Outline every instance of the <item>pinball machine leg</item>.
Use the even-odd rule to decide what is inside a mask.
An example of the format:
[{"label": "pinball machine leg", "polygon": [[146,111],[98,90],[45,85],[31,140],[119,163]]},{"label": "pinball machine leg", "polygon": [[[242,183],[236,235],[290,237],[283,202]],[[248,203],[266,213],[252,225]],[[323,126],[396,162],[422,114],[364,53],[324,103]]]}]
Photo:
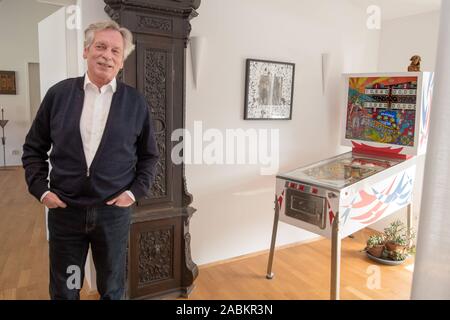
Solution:
[{"label": "pinball machine leg", "polygon": [[339,214],[337,214],[333,224],[332,233],[331,261],[331,277],[330,292],[330,296],[331,300],[340,300],[340,277],[341,243],[341,238],[339,228]]},{"label": "pinball machine leg", "polygon": [[275,211],[273,227],[273,228],[270,251],[266,277],[267,279],[271,279],[275,276],[272,272],[273,259],[274,255],[276,239],[278,223],[279,215],[279,207],[278,205],[276,195],[275,197]]},{"label": "pinball machine leg", "polygon": [[413,210],[412,199],[411,201],[407,206],[407,230],[408,234],[410,234],[412,229],[413,217]]}]

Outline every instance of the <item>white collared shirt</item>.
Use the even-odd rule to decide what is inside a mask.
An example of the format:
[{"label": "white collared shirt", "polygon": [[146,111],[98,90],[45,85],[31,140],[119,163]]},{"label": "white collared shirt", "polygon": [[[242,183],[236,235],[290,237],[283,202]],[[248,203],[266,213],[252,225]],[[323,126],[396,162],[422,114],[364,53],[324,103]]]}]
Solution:
[{"label": "white collared shirt", "polygon": [[103,86],[99,89],[96,85],[91,82],[87,73],[85,76],[84,86],[85,96],[80,122],[80,131],[83,143],[83,147],[87,165],[89,169],[101,141],[110,109],[113,95],[117,87],[116,79],[115,78],[109,83]]},{"label": "white collared shirt", "polygon": [[[88,169],[89,170],[102,138],[105,128],[111,105],[113,95],[117,88],[117,82],[115,78],[110,82],[99,89],[90,79],[86,72],[84,83],[84,100],[80,123],[80,130],[86,162]],[[131,191],[127,190],[127,194],[135,201],[135,198]],[[48,192],[48,191],[41,196],[41,202]]]}]

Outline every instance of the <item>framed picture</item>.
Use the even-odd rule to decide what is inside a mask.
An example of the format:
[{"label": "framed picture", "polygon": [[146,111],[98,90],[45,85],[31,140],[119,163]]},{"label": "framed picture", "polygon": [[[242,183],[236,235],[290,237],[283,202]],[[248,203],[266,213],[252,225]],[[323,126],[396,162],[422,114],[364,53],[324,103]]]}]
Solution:
[{"label": "framed picture", "polygon": [[16,93],[15,71],[0,71],[0,94],[8,94],[15,95]]},{"label": "framed picture", "polygon": [[247,59],[246,64],[246,80],[244,120],[290,120],[292,116],[293,91],[294,83],[295,64],[291,63],[270,61],[261,60]]}]

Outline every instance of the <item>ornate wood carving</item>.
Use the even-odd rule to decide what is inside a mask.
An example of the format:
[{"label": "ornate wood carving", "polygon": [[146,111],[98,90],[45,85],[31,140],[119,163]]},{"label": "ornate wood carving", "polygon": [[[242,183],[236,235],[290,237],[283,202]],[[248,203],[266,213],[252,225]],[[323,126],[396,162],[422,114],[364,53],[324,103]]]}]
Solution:
[{"label": "ornate wood carving", "polygon": [[111,19],[118,23],[120,23],[120,12],[119,10],[115,10],[111,7],[108,4],[105,8],[105,12],[109,15]]},{"label": "ornate wood carving", "polygon": [[142,16],[138,16],[138,24],[137,22],[138,27],[143,28],[160,30],[166,32],[170,32],[173,30],[172,27],[172,20],[163,18],[159,18],[140,15]]},{"label": "ornate wood carving", "polygon": [[187,184],[184,172],[184,167],[183,169],[183,206],[188,206],[192,203],[193,199],[193,197],[191,193],[190,194],[187,188]]},{"label": "ornate wood carving", "polygon": [[116,80],[123,81],[123,69],[121,69],[117,75],[116,77],[118,79]]},{"label": "ornate wood carving", "polygon": [[159,198],[167,195],[166,174],[166,107],[166,79],[167,53],[163,51],[146,49],[144,55],[144,75],[145,79],[144,88],[144,94],[151,109],[152,115],[155,125],[155,131],[156,139],[160,155],[160,159],[157,165],[155,181],[151,190],[151,198]]},{"label": "ornate wood carving", "polygon": [[125,63],[121,78],[130,85],[134,86],[143,93],[150,107],[160,156],[154,184],[149,192],[151,196],[139,202],[133,215],[130,236],[128,268],[129,280],[128,297],[133,298],[155,297],[163,293],[174,292],[185,295],[192,291],[194,281],[198,274],[198,268],[191,258],[189,221],[196,209],[188,206],[192,203],[192,196],[188,191],[183,165],[174,165],[170,159],[172,144],[170,138],[173,130],[184,128],[185,118],[185,50],[191,29],[190,19],[197,16],[196,10],[200,4],[200,0],[104,0],[107,6],[105,10],[112,19],[133,32],[136,45],[136,50]]},{"label": "ornate wood carving", "polygon": [[139,285],[143,285],[155,281],[168,279],[173,277],[173,262],[172,258],[173,254],[173,228],[168,228],[139,234],[138,243],[139,241]]},{"label": "ornate wood carving", "polygon": [[[138,32],[146,32],[168,36],[169,35],[176,39],[183,39],[186,48],[188,38],[191,30],[191,26],[189,20],[199,15],[195,10],[200,6],[201,0],[104,0],[107,5],[104,9],[112,19],[118,23],[128,19],[124,17],[130,9],[134,11],[134,20],[128,27],[131,31]],[[174,18],[179,19],[183,21],[175,21]]]},{"label": "ornate wood carving", "polygon": [[191,239],[191,235],[189,232],[189,223],[190,217],[185,220],[184,229],[184,234],[185,248],[184,253],[185,255],[186,265],[189,271],[192,271],[186,275],[189,277],[192,275],[192,281],[197,277],[198,273],[198,269],[197,265],[193,262],[191,254],[190,243]]},{"label": "ornate wood carving", "polygon": [[[125,5],[129,7],[139,9],[143,9],[152,12],[163,14],[170,16],[181,16],[185,18],[191,19],[199,15],[195,10],[200,6],[201,0],[104,0],[108,7],[115,8],[119,6]],[[112,17],[110,13],[107,10],[106,12]]]}]

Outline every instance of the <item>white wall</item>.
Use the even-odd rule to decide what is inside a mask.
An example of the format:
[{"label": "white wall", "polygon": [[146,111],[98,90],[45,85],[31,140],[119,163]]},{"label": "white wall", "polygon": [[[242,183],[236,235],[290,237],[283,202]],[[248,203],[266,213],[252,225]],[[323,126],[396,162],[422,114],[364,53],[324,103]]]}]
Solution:
[{"label": "white wall", "polygon": [[[25,137],[30,125],[30,112],[28,88],[28,62],[39,62],[38,47],[38,22],[57,10],[60,7],[44,4],[40,4],[35,1],[23,0],[4,0],[0,2],[0,39],[1,43],[0,58],[0,70],[8,70],[16,72],[16,81],[17,95],[0,95],[0,106],[5,109],[5,117],[10,120],[5,129],[7,139],[6,144],[6,160],[8,165],[21,165],[22,148]],[[11,154],[14,150],[18,150],[19,154],[15,155]],[[3,159],[3,150],[1,150],[1,159]]]},{"label": "white wall", "polygon": [[[193,132],[193,121],[203,121],[203,129],[216,128],[224,133],[225,129],[276,128],[280,129],[280,172],[335,155],[349,149],[339,148],[339,103],[342,98],[342,82],[340,76],[342,72],[376,72],[378,59],[379,31],[366,29],[366,9],[355,7],[345,0],[300,1],[296,0],[210,0],[203,1],[199,9],[199,16],[192,21],[192,35],[204,37],[204,48],[197,88],[193,87],[190,64],[187,65],[187,128]],[[237,256],[269,248],[273,219],[273,207],[275,180],[274,176],[260,176],[258,166],[228,165],[188,165],[186,170],[188,189],[194,196],[193,206],[198,209],[191,221],[192,253],[195,263],[202,264]],[[291,121],[243,121],[245,58],[253,58],[292,62],[296,64],[293,116]],[[310,238],[312,234],[290,226],[280,223],[277,246]],[[321,54],[327,51],[331,56],[327,95],[322,96],[321,73]]]},{"label": "white wall", "polygon": [[422,58],[421,66],[423,71],[434,71],[435,66],[439,24],[439,11],[436,11],[427,13],[390,20],[383,21],[381,30],[380,41],[380,47],[378,67],[379,71],[401,71],[406,72],[410,57],[416,54],[420,55]]},{"label": "white wall", "polygon": [[68,78],[68,68],[67,41],[65,23],[66,19],[65,8],[60,8],[59,10],[38,23],[38,29],[40,64],[40,72],[41,96],[42,100],[50,87],[62,80]]},{"label": "white wall", "polygon": [[[416,54],[422,56],[421,71],[434,71],[436,62],[436,54],[438,39],[439,22],[440,16],[439,11],[435,11],[386,21],[383,21],[381,30],[379,58],[378,67],[379,71],[407,71],[407,67],[410,63],[409,59]],[[419,156],[416,174],[416,180],[413,197],[413,202],[414,224],[417,229],[419,213],[421,204],[423,175],[424,170],[425,156]],[[399,219],[406,223],[406,208],[373,225],[374,229],[381,231],[392,221]]]}]

